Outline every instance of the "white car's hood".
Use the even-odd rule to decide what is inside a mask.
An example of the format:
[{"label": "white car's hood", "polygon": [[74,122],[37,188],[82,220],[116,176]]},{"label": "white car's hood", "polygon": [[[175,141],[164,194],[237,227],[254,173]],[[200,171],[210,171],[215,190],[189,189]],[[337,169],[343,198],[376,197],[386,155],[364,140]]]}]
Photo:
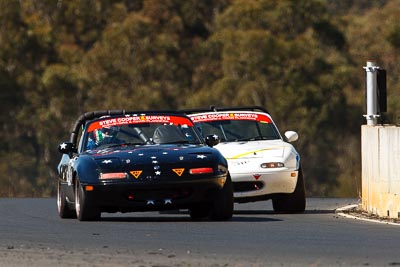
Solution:
[{"label": "white car's hood", "polygon": [[250,158],[261,158],[266,156],[271,157],[283,157],[285,153],[285,148],[291,148],[291,145],[281,140],[265,140],[263,141],[257,141],[235,142],[231,142],[221,143],[215,146],[222,154],[225,158],[229,159]]}]

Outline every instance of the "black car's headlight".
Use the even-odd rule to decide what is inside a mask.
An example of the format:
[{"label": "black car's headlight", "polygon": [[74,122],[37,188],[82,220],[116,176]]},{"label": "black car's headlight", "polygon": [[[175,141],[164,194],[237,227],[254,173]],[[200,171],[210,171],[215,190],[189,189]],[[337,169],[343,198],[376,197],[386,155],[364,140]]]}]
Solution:
[{"label": "black car's headlight", "polygon": [[189,173],[193,175],[208,174],[213,173],[214,171],[212,167],[201,167],[199,168],[193,168],[189,169]]},{"label": "black car's headlight", "polygon": [[115,179],[126,179],[127,177],[127,173],[123,172],[114,172],[112,173],[100,173],[99,178],[100,180]]}]

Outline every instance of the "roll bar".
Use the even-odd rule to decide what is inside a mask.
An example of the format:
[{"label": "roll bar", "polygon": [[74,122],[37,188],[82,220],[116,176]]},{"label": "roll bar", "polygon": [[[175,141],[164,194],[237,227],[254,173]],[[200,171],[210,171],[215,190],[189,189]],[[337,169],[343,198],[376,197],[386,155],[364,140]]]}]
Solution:
[{"label": "roll bar", "polygon": [[79,132],[79,131],[84,124],[88,121],[99,118],[103,116],[129,115],[146,114],[168,113],[173,114],[180,114],[176,112],[169,110],[161,111],[163,110],[153,111],[136,111],[116,110],[99,110],[97,111],[87,112],[81,115],[75,122],[71,132],[70,138],[70,142],[74,144],[77,144],[77,140]]}]

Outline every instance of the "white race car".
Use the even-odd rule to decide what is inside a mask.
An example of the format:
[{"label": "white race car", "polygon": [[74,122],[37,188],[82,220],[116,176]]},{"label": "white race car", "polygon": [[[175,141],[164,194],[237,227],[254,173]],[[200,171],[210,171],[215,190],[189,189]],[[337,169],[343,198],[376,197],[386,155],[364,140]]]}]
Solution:
[{"label": "white race car", "polygon": [[215,146],[227,160],[229,170],[234,187],[234,194],[235,202],[242,203],[272,199],[273,207],[275,212],[298,213],[305,212],[306,202],[304,180],[300,162],[300,155],[290,143],[298,140],[298,134],[293,131],[286,131],[283,138],[269,113],[261,107],[218,108],[212,107],[208,109],[199,109],[185,110],[202,134],[204,138],[210,138],[214,135],[218,136],[221,142]]}]

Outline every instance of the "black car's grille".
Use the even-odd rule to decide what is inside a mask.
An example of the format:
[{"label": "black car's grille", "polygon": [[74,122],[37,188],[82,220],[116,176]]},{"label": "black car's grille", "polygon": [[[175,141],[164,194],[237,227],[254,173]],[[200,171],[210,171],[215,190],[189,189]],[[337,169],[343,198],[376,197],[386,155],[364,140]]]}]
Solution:
[{"label": "black car's grille", "polygon": [[132,177],[131,180],[141,182],[147,182],[164,181],[183,180],[183,177],[180,177],[175,174],[167,173],[165,173],[157,174],[153,172],[145,172],[136,178]]},{"label": "black car's grille", "polygon": [[138,191],[132,190],[131,192],[127,192],[126,195],[127,199],[135,201],[147,201],[149,200],[158,201],[162,200],[163,201],[170,199],[171,200],[175,200],[189,197],[193,194],[193,190],[189,188],[174,188],[174,189],[152,190],[142,190]]},{"label": "black car's grille", "polygon": [[265,185],[261,182],[257,181],[253,182],[233,182],[234,192],[239,192],[254,191],[262,189],[264,186]]}]

